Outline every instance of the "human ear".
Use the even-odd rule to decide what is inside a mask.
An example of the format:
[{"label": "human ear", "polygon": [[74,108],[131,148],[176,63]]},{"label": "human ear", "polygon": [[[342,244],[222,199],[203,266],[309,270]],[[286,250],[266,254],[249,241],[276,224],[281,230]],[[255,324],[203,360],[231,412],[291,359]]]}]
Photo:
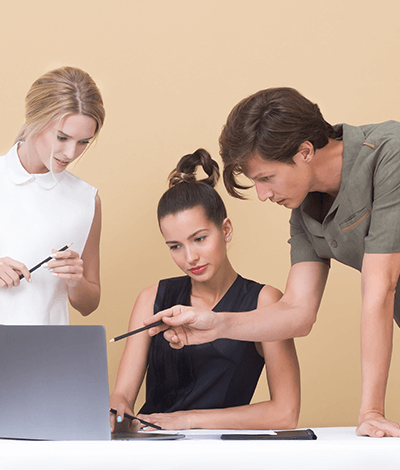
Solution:
[{"label": "human ear", "polygon": [[222,229],[224,236],[224,238],[226,242],[230,242],[232,240],[233,232],[233,228],[231,220],[229,218],[225,218],[223,222],[222,223]]},{"label": "human ear", "polygon": [[312,159],[314,155],[314,147],[312,143],[308,141],[304,141],[300,146],[298,152],[301,156],[302,161],[306,162],[310,162]]}]

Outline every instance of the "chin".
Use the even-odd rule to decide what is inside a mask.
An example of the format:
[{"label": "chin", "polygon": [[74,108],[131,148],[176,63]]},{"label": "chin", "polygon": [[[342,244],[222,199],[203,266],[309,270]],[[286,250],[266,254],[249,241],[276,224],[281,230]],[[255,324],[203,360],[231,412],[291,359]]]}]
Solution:
[{"label": "chin", "polygon": [[289,202],[285,207],[292,210],[295,209],[299,208],[301,204],[301,202]]},{"label": "chin", "polygon": [[208,281],[213,277],[207,274],[197,275],[196,275],[190,272],[188,274],[190,278],[194,281],[199,282],[206,282]]}]

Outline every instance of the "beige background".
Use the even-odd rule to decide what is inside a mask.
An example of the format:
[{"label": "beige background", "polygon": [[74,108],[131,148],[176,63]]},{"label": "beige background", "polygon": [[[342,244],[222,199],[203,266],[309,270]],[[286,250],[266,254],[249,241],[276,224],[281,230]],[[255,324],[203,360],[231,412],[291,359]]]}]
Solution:
[{"label": "beige background", "polygon": [[[218,137],[229,110],[242,98],[262,88],[273,86],[293,86],[319,105],[330,123],[345,122],[356,125],[400,118],[399,67],[399,28],[400,4],[391,0],[339,0],[333,3],[316,0],[201,0],[70,0],[66,2],[39,0],[32,2],[15,0],[0,8],[2,20],[0,31],[1,57],[1,154],[8,150],[23,120],[23,99],[31,83],[45,71],[64,65],[74,65],[87,70],[98,83],[103,93],[107,111],[106,123],[99,140],[72,171],[98,188],[103,202],[103,228],[101,246],[102,301],[98,310],[86,319],[71,311],[71,324],[105,324],[108,338],[124,332],[134,300],[140,290],[164,277],[179,275],[159,234],[155,214],[157,201],[166,187],[166,177],[179,158],[201,146],[209,150],[218,161]],[[297,340],[302,372],[302,407],[299,426],[356,425],[360,387],[359,347],[360,273],[334,262],[317,323],[309,337]],[[289,211],[284,208],[258,202],[252,190],[250,201],[242,202],[229,198],[222,184],[218,186],[235,226],[234,240],[229,247],[232,264],[243,275],[284,289],[289,265],[288,225]],[[387,415],[400,422],[397,393],[400,383],[398,342],[400,333],[396,329],[394,354],[387,398]],[[122,343],[109,345],[110,389],[114,385],[116,370],[123,347]],[[262,399],[268,394],[263,379],[254,399]]]}]

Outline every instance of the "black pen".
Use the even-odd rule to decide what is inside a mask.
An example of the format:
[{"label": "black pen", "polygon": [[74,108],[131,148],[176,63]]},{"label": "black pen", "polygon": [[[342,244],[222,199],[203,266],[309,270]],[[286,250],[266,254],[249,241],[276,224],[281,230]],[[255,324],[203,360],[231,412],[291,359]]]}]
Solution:
[{"label": "black pen", "polygon": [[[39,268],[44,264],[54,259],[52,258],[54,257],[50,256],[29,270],[30,274],[31,273]],[[64,251],[68,249],[72,244],[71,242],[70,244],[66,245],[57,251]],[[22,274],[18,277],[21,279],[25,278],[24,277],[24,275]]]},{"label": "black pen", "polygon": [[[159,426],[136,417],[126,413],[124,413],[124,417],[132,420],[136,419],[141,423],[147,426],[153,427],[154,428],[158,430],[162,430],[163,429]],[[110,412],[116,415],[117,413],[116,409],[110,408]]]},{"label": "black pen", "polygon": [[148,329],[152,327],[158,326],[163,324],[163,322],[164,321],[160,320],[156,322],[155,322],[140,328],[127,333],[116,337],[109,340],[109,342],[115,342],[135,334],[139,333]]}]

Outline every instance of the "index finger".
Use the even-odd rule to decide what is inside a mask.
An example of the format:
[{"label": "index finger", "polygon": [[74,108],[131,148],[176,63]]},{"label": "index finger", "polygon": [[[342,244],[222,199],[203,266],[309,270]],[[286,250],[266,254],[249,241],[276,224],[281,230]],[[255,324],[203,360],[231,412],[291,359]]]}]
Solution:
[{"label": "index finger", "polygon": [[[173,315],[172,308],[171,308],[161,311],[154,315],[145,319],[144,318],[143,325],[148,326],[159,321],[163,321],[163,320],[168,317]],[[168,330],[168,325],[167,325],[163,323],[157,326],[151,327],[149,327],[148,332],[149,336],[154,336],[161,332],[166,330],[167,328]]]},{"label": "index finger", "polygon": [[154,322],[159,321],[164,319],[162,318],[173,316],[173,308],[171,308],[161,311],[154,315],[143,320],[144,325],[148,325]]},{"label": "index finger", "polygon": [[79,254],[76,252],[72,250],[64,250],[62,251],[52,250],[52,258],[56,259],[67,258],[74,258],[79,257]]},{"label": "index finger", "polygon": [[29,282],[31,281],[31,274],[27,267],[25,265],[20,269],[21,273],[20,280],[22,275],[25,279]]},{"label": "index finger", "polygon": [[111,432],[114,432],[115,426],[116,418],[115,414],[111,411],[111,408],[110,411],[110,420]]},{"label": "index finger", "polygon": [[183,324],[187,323],[187,319],[184,314],[186,312],[187,308],[181,304],[159,312],[155,315],[144,320],[144,324],[147,325],[160,320],[165,324],[149,328],[149,335],[154,336],[159,333],[165,331],[170,326],[179,326]]},{"label": "index finger", "polygon": [[20,262],[16,261],[15,261],[11,264],[10,262],[10,265],[14,271],[18,273],[19,274],[19,278],[20,280],[24,278],[29,282],[30,282],[31,274],[26,265]]}]

